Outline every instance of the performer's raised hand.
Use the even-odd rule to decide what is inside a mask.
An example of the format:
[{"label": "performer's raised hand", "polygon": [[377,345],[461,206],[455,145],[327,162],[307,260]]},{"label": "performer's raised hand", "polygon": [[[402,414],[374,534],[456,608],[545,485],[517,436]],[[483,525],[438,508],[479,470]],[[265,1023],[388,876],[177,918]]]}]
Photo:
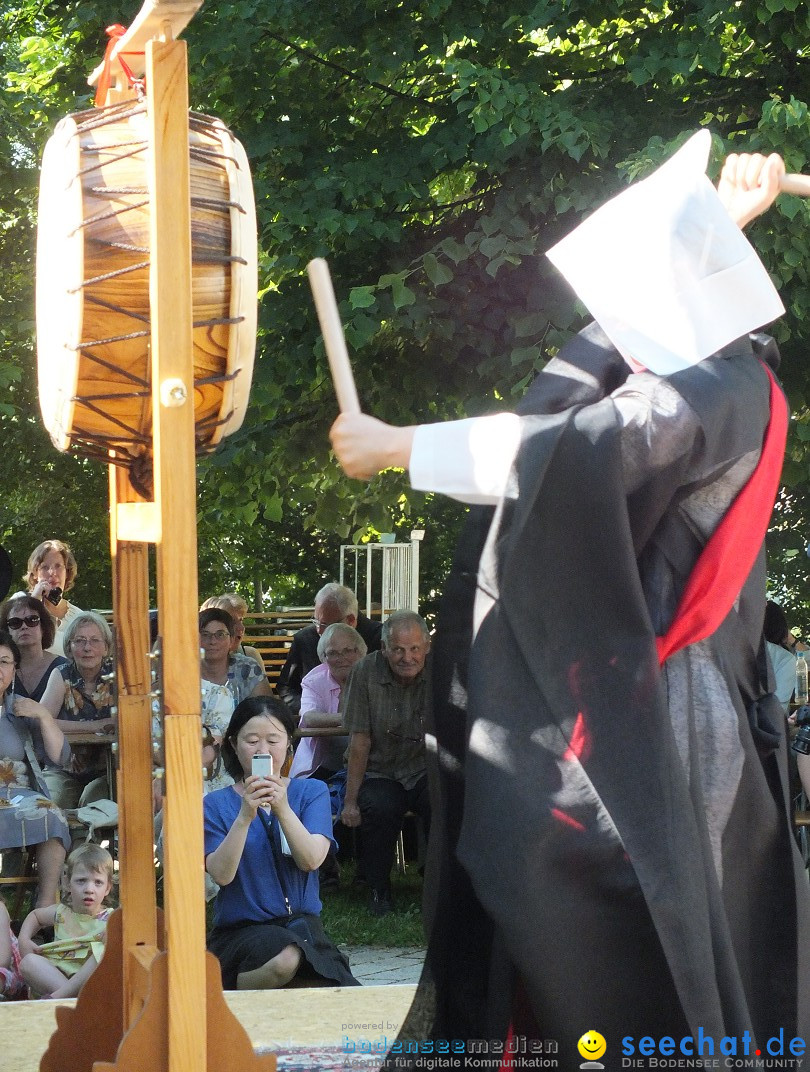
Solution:
[{"label": "performer's raised hand", "polygon": [[341,413],[330,429],[330,438],[334,452],[346,474],[357,479],[367,480],[383,470],[392,467],[407,468],[410,458],[414,431],[414,427],[395,427],[363,413]]},{"label": "performer's raised hand", "polygon": [[730,215],[741,228],[768,209],[780,191],[780,181],[785,172],[785,165],[780,155],[773,153],[766,157],[761,154],[730,154],[725,161],[718,184],[718,194]]}]

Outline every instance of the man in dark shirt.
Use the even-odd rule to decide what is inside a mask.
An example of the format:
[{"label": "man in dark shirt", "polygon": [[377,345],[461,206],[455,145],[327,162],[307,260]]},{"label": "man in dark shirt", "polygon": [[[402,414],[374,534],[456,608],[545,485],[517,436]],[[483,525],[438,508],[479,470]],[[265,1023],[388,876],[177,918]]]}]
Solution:
[{"label": "man in dark shirt", "polygon": [[355,628],[366,643],[369,652],[380,650],[382,623],[373,621],[359,612],[357,599],[351,589],[331,581],[323,586],[316,594],[313,621],[294,635],[288,656],[279,676],[276,688],[277,693],[297,714],[300,710],[302,678],[321,663],[316,650],[319,639],[328,626],[340,622]]}]

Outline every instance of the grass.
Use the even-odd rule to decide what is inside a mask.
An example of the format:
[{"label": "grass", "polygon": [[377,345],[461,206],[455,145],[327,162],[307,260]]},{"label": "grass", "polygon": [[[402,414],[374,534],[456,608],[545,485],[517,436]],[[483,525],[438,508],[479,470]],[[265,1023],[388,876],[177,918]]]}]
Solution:
[{"label": "grass", "polygon": [[353,860],[341,864],[341,880],[339,890],[322,890],[321,899],[323,904],[322,921],[327,935],[338,945],[367,945],[383,947],[424,947],[425,941],[422,925],[421,905],[423,881],[419,875],[416,863],[409,863],[407,872],[403,877],[395,869],[392,875],[394,910],[386,916],[379,918],[372,916],[367,909],[368,889],[365,885],[353,885],[355,866]]}]

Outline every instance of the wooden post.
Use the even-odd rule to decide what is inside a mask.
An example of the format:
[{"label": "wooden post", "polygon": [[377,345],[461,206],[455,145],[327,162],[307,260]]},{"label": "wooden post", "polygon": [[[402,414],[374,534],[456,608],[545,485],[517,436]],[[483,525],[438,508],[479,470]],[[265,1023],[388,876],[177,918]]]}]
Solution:
[{"label": "wooden post", "polygon": [[164,738],[166,781],[164,812],[164,867],[171,881],[165,884],[164,906],[167,932],[168,1061],[171,1072],[195,1072],[206,1067],[206,992],[200,700],[193,386],[190,206],[186,48],[184,41],[151,41],[146,44],[147,99],[151,150],[148,176],[152,208],[150,226],[151,264],[150,284],[155,503],[161,518],[171,510],[172,522],[158,546],[158,599],[164,668]]},{"label": "wooden post", "polygon": [[[106,955],[83,989],[74,1009],[59,1007],[56,1012],[58,1027],[40,1064],[43,1072],[124,1072],[275,1072],[275,1056],[254,1054],[248,1036],[224,1001],[218,961],[205,951],[205,923],[197,570],[196,501],[187,68],[185,43],[170,39],[188,22],[203,0],[145,0],[142,12],[118,48],[152,34],[145,44],[149,136],[151,374],[155,500],[148,503],[135,493],[125,472],[111,468],[110,487],[114,606],[118,637],[122,909],[111,917]],[[165,770],[164,847],[166,950],[160,953],[162,916],[156,910],[153,867],[151,720],[147,542],[157,544],[159,628],[162,641]]]},{"label": "wooden post", "polygon": [[119,860],[120,900],[128,908],[122,919],[122,950],[140,950],[137,961],[127,952],[123,957],[124,1026],[128,1029],[141,1011],[146,995],[146,977],[142,967],[158,952],[158,929],[154,870],[152,801],[151,668],[150,664],[148,543],[132,539],[138,533],[126,530],[119,515],[119,505],[144,503],[132,487],[126,470],[112,464],[109,468],[111,513],[110,528],[114,615],[117,651],[119,751],[118,798],[127,802],[120,811],[119,830],[120,851]]}]

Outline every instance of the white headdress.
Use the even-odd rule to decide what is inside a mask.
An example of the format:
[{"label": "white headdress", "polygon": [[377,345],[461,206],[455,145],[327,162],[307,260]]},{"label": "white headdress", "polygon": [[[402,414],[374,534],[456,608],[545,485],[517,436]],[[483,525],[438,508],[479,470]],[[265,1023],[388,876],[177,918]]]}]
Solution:
[{"label": "white headdress", "polygon": [[782,302],[757,254],[726,210],[705,173],[711,141],[708,129],[699,131],[665,164],[606,203],[547,253],[622,355],[629,355],[654,372],[664,376],[701,361],[735,339],[774,320],[785,312]]}]

